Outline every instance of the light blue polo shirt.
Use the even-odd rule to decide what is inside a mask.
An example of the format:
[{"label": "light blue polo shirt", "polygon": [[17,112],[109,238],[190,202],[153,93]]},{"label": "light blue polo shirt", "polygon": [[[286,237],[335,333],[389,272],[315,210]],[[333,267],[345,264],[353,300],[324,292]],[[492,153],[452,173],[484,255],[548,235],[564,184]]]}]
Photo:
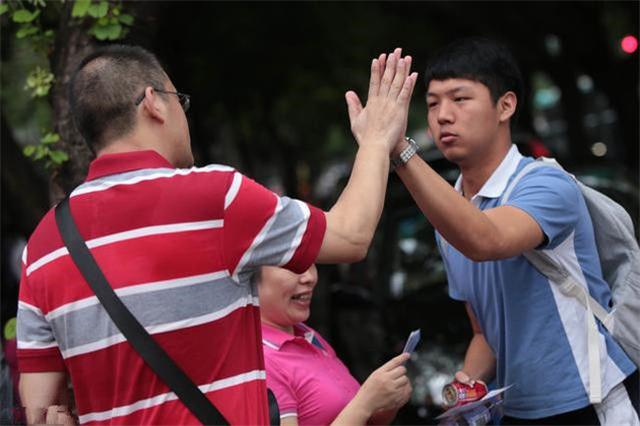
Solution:
[{"label": "light blue polo shirt", "polygon": [[[496,261],[475,262],[465,257],[436,233],[438,244],[447,272],[450,297],[469,303],[497,360],[496,378],[499,386],[514,385],[505,395],[505,415],[522,418],[541,418],[579,409],[589,405],[587,390],[589,383],[585,309],[574,299],[564,295],[522,256]],[[573,180],[563,172],[551,167],[540,167],[525,175],[514,189],[507,204],[526,211],[540,226],[547,239],[540,249],[548,251],[568,269],[578,283],[588,288],[591,295],[605,307],[610,305],[611,296],[609,288],[602,278],[591,222],[582,194]],[[509,182],[533,158],[521,156],[514,144],[499,166],[471,202],[483,211],[500,205],[500,199]],[[600,327],[602,390],[604,396],[636,369],[634,365],[604,329]],[[456,190],[461,191],[461,176],[456,184]]]}]

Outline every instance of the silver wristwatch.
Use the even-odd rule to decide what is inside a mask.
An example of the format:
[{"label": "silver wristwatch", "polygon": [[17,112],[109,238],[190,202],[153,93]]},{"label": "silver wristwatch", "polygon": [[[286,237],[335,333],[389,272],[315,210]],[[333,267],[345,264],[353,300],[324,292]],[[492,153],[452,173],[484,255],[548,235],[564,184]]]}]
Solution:
[{"label": "silver wristwatch", "polygon": [[405,165],[410,159],[414,155],[419,151],[419,147],[416,142],[411,138],[405,135],[405,140],[410,144],[402,150],[398,156],[391,157],[391,162],[395,168]]}]

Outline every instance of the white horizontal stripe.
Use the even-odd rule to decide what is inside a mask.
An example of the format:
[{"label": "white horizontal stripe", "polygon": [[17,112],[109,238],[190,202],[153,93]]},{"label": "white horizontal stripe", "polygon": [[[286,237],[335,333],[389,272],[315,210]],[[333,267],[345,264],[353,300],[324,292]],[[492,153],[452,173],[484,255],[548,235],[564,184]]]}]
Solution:
[{"label": "white horizontal stripe", "polygon": [[[87,247],[93,248],[121,241],[148,236],[208,229],[219,228],[223,226],[223,219],[216,220],[179,223],[164,225],[150,226],[112,234],[87,241]],[[27,276],[46,264],[69,253],[66,247],[62,247],[42,257],[32,264],[27,269]]]},{"label": "white horizontal stripe", "polygon": [[49,342],[45,343],[46,342],[30,341],[25,341],[17,340],[17,349],[42,349],[58,347],[58,345],[56,341]]},{"label": "white horizontal stripe", "polygon": [[239,191],[240,186],[242,181],[242,176],[239,172],[234,173],[234,174],[232,183],[225,197],[225,202],[224,207],[225,211],[232,202],[233,202]]},{"label": "white horizontal stripe", "polygon": [[22,301],[18,301],[18,308],[28,310],[34,312],[39,315],[43,317],[43,313],[40,308]]},{"label": "white horizontal stripe", "polygon": [[297,417],[297,412],[283,412],[285,413],[281,413],[280,418],[282,419],[290,417]]},{"label": "white horizontal stripe", "polygon": [[[206,283],[229,276],[229,272],[225,270],[212,273],[192,276],[176,279],[159,281],[129,286],[115,290],[115,293],[121,297],[130,295],[137,294],[159,290],[165,290],[202,283]],[[58,317],[80,309],[95,305],[100,303],[96,296],[92,296],[63,305],[49,312],[45,317],[50,321]]]},{"label": "white horizontal stripe", "polygon": [[[238,300],[234,303],[225,307],[225,308],[209,314],[201,316],[173,322],[145,327],[145,330],[150,334],[154,334],[177,330],[207,323],[212,322],[225,317],[237,309],[250,305],[258,306],[258,298],[250,296]],[[106,348],[127,340],[122,334],[119,333],[91,343],[70,348],[62,351],[62,355],[65,359],[75,356],[95,351]]]},{"label": "white horizontal stripe", "polygon": [[[117,407],[106,411],[89,413],[79,416],[80,423],[84,423],[92,421],[105,421],[116,417],[125,416],[139,410],[146,409],[177,399],[177,397],[174,392],[169,392],[146,399],[141,400],[129,405]],[[264,370],[254,370],[249,372],[223,379],[207,384],[198,386],[201,391],[205,393],[227,388],[241,384],[257,380],[265,380],[266,374]]]},{"label": "white horizontal stripe", "polygon": [[33,271],[38,269],[44,265],[64,255],[69,254],[65,246],[47,254],[31,264],[27,269],[26,273],[28,277]]},{"label": "white horizontal stripe", "polygon": [[222,227],[224,221],[220,220],[211,220],[207,221],[203,221],[152,226],[145,227],[109,235],[92,240],[87,244],[89,248],[92,248],[120,241],[153,235],[208,229],[212,229]]},{"label": "white horizontal stripe", "polygon": [[160,169],[155,173],[144,175],[138,175],[126,180],[119,181],[108,178],[92,181],[79,187],[71,193],[71,197],[106,190],[119,185],[133,185],[144,181],[148,181],[163,178],[170,178],[176,176],[185,176],[194,173],[204,173],[218,171],[233,171],[234,169],[228,166],[218,165],[211,165],[199,168],[194,167],[190,169]]},{"label": "white horizontal stripe", "polygon": [[306,203],[296,200],[292,201],[299,206],[303,213],[304,225],[298,226],[295,236],[286,254],[282,257],[281,265],[286,265],[290,261],[299,245],[306,230],[308,226],[308,222],[310,217],[310,211]]},{"label": "white horizontal stripe", "polygon": [[264,239],[273,225],[279,213],[282,209],[282,204],[280,198],[273,194],[276,199],[276,206],[273,214],[265,223],[265,224],[259,233],[254,239],[251,245],[244,253],[237,265],[232,277],[235,281],[239,282],[239,274],[245,266],[249,261],[253,252],[260,244]]},{"label": "white horizontal stripe", "polygon": [[273,349],[278,350],[279,350],[279,347],[276,345],[272,343],[267,340],[263,339],[262,341],[263,345],[264,345]]}]

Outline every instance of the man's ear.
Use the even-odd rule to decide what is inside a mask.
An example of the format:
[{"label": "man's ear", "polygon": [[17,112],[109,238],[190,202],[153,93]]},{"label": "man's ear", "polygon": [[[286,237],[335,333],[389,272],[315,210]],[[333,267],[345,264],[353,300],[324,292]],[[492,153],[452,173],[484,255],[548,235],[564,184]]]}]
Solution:
[{"label": "man's ear", "polygon": [[157,92],[149,85],[145,90],[145,95],[141,104],[143,109],[143,113],[153,120],[157,120],[161,123],[164,123],[166,119],[167,113],[166,105],[159,96]]},{"label": "man's ear", "polygon": [[514,92],[508,90],[498,101],[499,118],[500,122],[505,122],[509,120],[515,113],[517,105],[517,98]]}]

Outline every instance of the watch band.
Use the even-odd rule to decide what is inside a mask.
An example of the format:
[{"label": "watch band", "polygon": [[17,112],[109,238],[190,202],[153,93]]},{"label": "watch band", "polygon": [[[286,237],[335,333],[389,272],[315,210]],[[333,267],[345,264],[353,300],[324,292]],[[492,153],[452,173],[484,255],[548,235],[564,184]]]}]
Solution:
[{"label": "watch band", "polygon": [[411,138],[405,135],[405,140],[410,144],[402,150],[398,156],[391,157],[391,162],[395,168],[405,165],[419,150],[419,147],[416,142]]}]

